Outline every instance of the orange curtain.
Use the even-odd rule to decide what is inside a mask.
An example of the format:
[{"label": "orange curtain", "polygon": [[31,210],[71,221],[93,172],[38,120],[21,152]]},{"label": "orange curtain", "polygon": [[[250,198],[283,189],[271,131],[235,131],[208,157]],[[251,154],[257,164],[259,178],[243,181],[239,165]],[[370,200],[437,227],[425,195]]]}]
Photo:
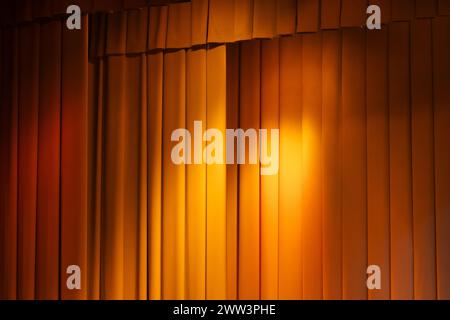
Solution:
[{"label": "orange curtain", "polygon": [[[22,19],[1,28],[0,201],[0,298],[10,299],[450,299],[450,154],[447,141],[450,134],[450,22],[448,1],[372,1],[387,9],[381,32],[362,29],[366,1],[262,1],[195,1],[185,3],[123,11],[122,0],[114,12],[83,15],[82,30],[69,31],[60,17],[39,21],[33,20],[36,10],[24,10]],[[280,129],[279,172],[273,176],[261,176],[261,166],[249,164],[175,165],[171,159],[173,130],[186,127],[193,134],[195,120],[202,120],[205,129]],[[382,267],[382,290],[368,290],[366,268],[373,264]],[[68,265],[81,266],[81,290],[69,290],[66,285]]]}]

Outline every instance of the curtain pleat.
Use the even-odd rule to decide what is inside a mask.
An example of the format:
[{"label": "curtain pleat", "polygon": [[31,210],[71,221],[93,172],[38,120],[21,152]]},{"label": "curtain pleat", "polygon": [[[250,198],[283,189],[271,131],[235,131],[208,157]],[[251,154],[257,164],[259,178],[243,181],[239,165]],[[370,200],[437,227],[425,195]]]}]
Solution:
[{"label": "curtain pleat", "polygon": [[367,0],[341,0],[341,19],[340,23],[341,27],[359,27],[365,25],[367,17],[366,13],[367,5]]},{"label": "curtain pleat", "polygon": [[19,44],[18,31],[13,29],[4,29],[2,35],[2,66],[1,70],[2,74],[2,103],[1,107],[2,111],[2,152],[4,151],[2,159],[1,200],[1,226],[2,230],[1,245],[2,262],[1,265],[1,291],[0,296],[4,299],[16,299],[17,295],[18,235],[18,135],[18,90],[19,86],[18,77],[18,56]]},{"label": "curtain pleat", "polygon": [[39,34],[40,28],[38,24],[30,24],[19,30],[19,77],[18,126],[19,130],[18,145],[18,221],[18,249],[17,284],[18,288],[17,297],[21,299],[31,299],[35,298],[36,226],[37,168],[38,146],[38,124],[39,102]]},{"label": "curtain pleat", "polygon": [[322,92],[322,76],[321,72],[322,62],[321,48],[322,44],[322,33],[316,33],[303,36],[302,61],[302,107],[302,141],[303,184],[308,187],[303,190],[303,223],[302,240],[305,263],[303,267],[303,299],[319,299],[323,298],[322,255],[322,196],[323,192],[322,161],[322,96],[316,92]]},{"label": "curtain pleat", "polygon": [[[298,78],[302,73],[302,40],[300,36],[280,38],[280,139],[279,153],[280,155],[279,184],[279,283],[279,299],[295,300],[303,298],[303,286],[302,223],[303,214],[297,214],[302,212],[302,199],[301,194],[303,190],[302,179],[302,163],[298,160],[302,158],[302,102],[301,97],[302,83]],[[296,252],[295,256],[291,252]]]},{"label": "curtain pleat", "polygon": [[450,20],[447,18],[439,18],[433,21],[433,71],[434,115],[435,151],[435,188],[436,228],[436,249],[437,295],[439,299],[450,299],[450,276],[447,271],[450,267],[450,251],[447,246],[450,241],[450,234],[448,231],[450,227],[450,213],[449,215],[450,201],[448,195],[450,191],[450,151],[448,147],[447,137],[450,135],[450,109],[448,105],[450,81],[450,64],[447,58],[450,51]]},{"label": "curtain pleat", "polygon": [[126,178],[125,158],[127,151],[128,136],[126,131],[128,116],[125,93],[126,57],[122,56],[109,56],[105,62],[106,70],[105,88],[106,92],[104,116],[104,157],[103,181],[102,230],[102,276],[102,297],[106,299],[117,299],[124,298],[124,244],[125,240],[124,229],[125,200],[124,198]]},{"label": "curtain pleat", "polygon": [[193,134],[192,139],[191,160],[194,165],[188,166],[186,170],[186,238],[187,248],[186,267],[187,279],[186,294],[188,299],[199,300],[206,298],[206,228],[207,214],[206,210],[207,202],[207,176],[206,165],[203,161],[203,150],[205,146],[202,135],[202,130],[195,129],[194,124],[195,121],[201,121],[203,129],[207,124],[207,51],[204,49],[190,50],[187,52],[186,81],[186,128]]},{"label": "curtain pleat", "polygon": [[145,32],[142,32],[142,30],[146,30],[148,26],[148,9],[146,8],[139,9],[128,11],[127,24],[126,51],[127,53],[131,54],[142,53],[146,51],[147,47],[147,36]]},{"label": "curtain pleat", "polygon": [[[235,41],[252,39],[253,27],[254,0],[234,0],[234,36]],[[226,1],[232,3],[233,1]],[[228,20],[226,23],[230,23]]]},{"label": "curtain pleat", "polygon": [[320,24],[319,23],[319,12],[320,4],[319,0],[297,0],[297,26],[296,28],[297,32],[316,32],[319,28]]},{"label": "curtain pleat", "polygon": [[[278,193],[279,183],[279,173],[269,176],[261,176],[261,210],[261,273],[261,299],[273,300],[278,298],[278,213],[279,197]],[[268,129],[267,138],[267,152],[274,156],[276,148],[280,145],[278,140],[276,145],[272,144],[272,134],[270,130],[279,128],[279,85],[280,81],[279,60],[279,39],[275,40],[266,40],[262,42],[261,49],[261,128]]]},{"label": "curtain pleat", "polygon": [[[226,298],[236,300],[238,295],[237,291],[238,285],[238,187],[238,165],[234,163],[232,164],[227,164],[226,191],[226,264],[227,271],[226,288]],[[240,76],[240,69],[239,44],[229,44],[226,50],[226,77],[227,81],[226,88],[227,92],[226,101],[226,120],[227,128],[239,128],[239,98]],[[238,149],[234,146],[234,153]]]},{"label": "curtain pleat", "polygon": [[168,23],[166,39],[166,46],[170,48],[186,48],[191,46],[191,2],[186,2],[181,4],[175,4],[169,5],[168,12]]},{"label": "curtain pleat", "polygon": [[[185,50],[167,53],[164,57],[163,129],[162,174],[162,288],[162,299],[184,299],[186,290],[185,285],[185,215],[185,188],[186,172],[185,165],[176,165],[172,162],[171,155],[172,148],[171,137],[173,131],[179,128],[184,128],[186,121],[186,107],[185,103],[186,81]],[[187,148],[188,142],[184,140],[179,142]]]},{"label": "curtain pleat", "polygon": [[166,38],[168,15],[168,6],[160,6],[158,7],[151,7],[149,10],[149,21],[148,44],[148,50],[159,49],[164,49],[166,46]]},{"label": "curtain pleat", "polygon": [[138,299],[143,300],[148,300],[148,292],[147,288],[148,278],[148,260],[147,256],[148,250],[148,167],[148,112],[147,102],[148,100],[147,81],[147,60],[146,55],[142,54],[139,57],[139,92],[138,94],[140,99],[138,103],[139,105],[139,167],[138,172],[139,186],[138,231],[139,235],[138,242],[138,273],[139,277],[138,284]]},{"label": "curtain pleat", "polygon": [[356,29],[343,30],[342,47],[342,155],[342,197],[343,249],[343,299],[367,299],[366,279],[367,259],[367,219],[366,214],[367,208],[366,189],[367,185],[366,156],[366,112],[365,107],[366,103],[365,88],[366,70],[365,65],[366,41],[364,31]]},{"label": "curtain pleat", "polygon": [[234,37],[234,23],[229,23],[232,21],[234,22],[234,0],[229,1],[213,0],[209,0],[209,8],[208,31],[208,43],[216,43],[227,42]]},{"label": "curtain pleat", "polygon": [[142,221],[143,207],[147,205],[141,203],[142,199],[142,194],[146,192],[146,178],[144,183],[143,179],[147,176],[144,168],[139,165],[146,162],[145,156],[142,151],[146,146],[145,140],[141,140],[141,122],[142,116],[141,111],[142,85],[146,84],[142,82],[141,75],[142,62],[140,55],[135,56],[126,57],[125,62],[124,97],[123,112],[122,116],[123,126],[122,138],[124,139],[124,149],[121,155],[123,166],[123,193],[119,196],[123,197],[122,227],[124,240],[123,245],[123,297],[126,299],[138,299],[140,291],[139,288],[142,278],[139,255],[141,251],[140,240],[141,235],[145,234],[142,230],[146,225],[146,221]]},{"label": "curtain pleat", "polygon": [[296,16],[297,0],[286,0],[284,1],[277,1],[277,8],[276,12],[277,16],[277,31],[279,35],[285,35],[294,33],[296,28]]},{"label": "curtain pleat", "polygon": [[340,23],[340,16],[341,0],[322,0],[321,11],[321,25],[323,29],[335,29],[339,27]]},{"label": "curtain pleat", "polygon": [[412,170],[411,159],[411,121],[410,100],[409,35],[409,23],[402,23],[391,24],[389,43],[389,83],[390,159],[390,206],[391,216],[390,220],[391,228],[391,299],[413,299],[413,245],[412,222],[412,205],[411,174]]},{"label": "curtain pleat", "polygon": [[323,151],[322,155],[323,177],[323,257],[323,299],[342,299],[342,194],[341,189],[342,173],[341,169],[342,161],[342,140],[341,111],[342,105],[340,99],[340,65],[341,31],[325,31],[322,36],[322,141]]},{"label": "curtain pleat", "polygon": [[162,169],[163,103],[163,73],[164,57],[163,53],[158,53],[147,56],[147,72],[148,118],[148,190],[148,282],[149,299],[158,300],[162,298]]},{"label": "curtain pleat", "polygon": [[412,134],[412,176],[414,255],[414,297],[418,299],[436,299],[436,279],[435,264],[436,259],[435,238],[435,198],[434,183],[435,179],[434,160],[434,136],[432,56],[432,39],[431,20],[417,20],[411,27],[412,38],[411,57],[411,112]]},{"label": "curtain pleat", "polygon": [[107,14],[107,27],[106,38],[105,55],[112,55],[125,54],[127,46],[127,18],[128,16],[126,12],[121,11]]},{"label": "curtain pleat", "polygon": [[37,188],[36,255],[36,299],[57,299],[59,295],[59,286],[58,277],[54,277],[59,273],[59,231],[60,219],[59,215],[60,205],[59,201],[60,179],[60,162],[61,98],[61,21],[52,21],[41,26],[40,43],[39,110],[39,122],[38,143],[39,149],[37,162],[38,166]]},{"label": "curtain pleat", "polygon": [[100,292],[101,272],[100,268],[101,256],[102,191],[102,184],[103,178],[102,174],[103,162],[103,119],[104,109],[103,105],[104,95],[104,63],[103,59],[99,59],[97,63],[89,62],[89,95],[88,118],[89,123],[88,140],[88,226],[88,243],[90,244],[88,248],[88,266],[89,272],[88,277],[88,298],[95,300],[100,299]]},{"label": "curtain pleat", "polygon": [[274,37],[277,33],[277,17],[274,13],[276,12],[277,8],[277,0],[254,0],[253,25],[253,38],[270,38]]},{"label": "curtain pleat", "polygon": [[384,271],[381,280],[381,290],[369,291],[369,299],[390,299],[390,199],[389,194],[390,188],[389,179],[390,175],[389,162],[389,113],[388,90],[388,30],[384,29],[379,32],[369,33],[367,37],[367,90],[366,94],[367,108],[367,189],[368,265],[376,264]]},{"label": "curtain pleat", "polygon": [[[226,243],[227,230],[226,199],[227,193],[226,174],[226,155],[224,151],[220,156],[220,149],[216,149],[214,152],[218,162],[214,163],[209,163],[208,145],[216,141],[212,141],[208,135],[205,149],[207,161],[206,174],[206,271],[206,298],[211,300],[226,299],[226,282],[227,278],[226,269],[227,250]],[[206,102],[207,106],[206,113],[207,128],[219,132],[225,137],[227,123],[226,96],[227,92],[226,65],[226,46],[223,45],[207,49],[207,63],[206,67],[207,71],[207,97]],[[222,141],[224,146],[226,141]]]},{"label": "curtain pleat", "polygon": [[[88,16],[82,16],[82,29],[78,32],[72,32],[64,27],[62,33],[61,113],[61,178],[60,197],[61,201],[60,208],[60,248],[61,252],[60,265],[60,280],[60,293],[62,299],[85,299],[87,295],[87,264],[88,230],[87,226],[88,216],[88,198],[86,193],[88,180],[88,149],[87,145],[88,133],[88,89],[87,85],[88,81]],[[75,264],[81,268],[81,290],[68,290],[66,283],[67,275],[66,268]]]},{"label": "curtain pleat", "polygon": [[209,0],[191,0],[191,40],[192,46],[201,45],[207,42],[207,34],[208,28],[207,24],[209,11]]},{"label": "curtain pleat", "polygon": [[[260,299],[260,196],[259,192],[260,188],[260,170],[259,166],[250,163],[251,159],[255,158],[250,148],[247,148],[245,156],[245,164],[239,165],[239,241],[238,298],[243,300]],[[244,42],[241,47],[240,58],[240,96],[239,127],[245,131],[260,128],[260,63],[261,41]],[[244,138],[249,143],[258,143],[257,151],[259,148],[259,144],[257,138],[259,132],[254,132],[254,136],[250,135]],[[257,154],[256,160],[259,161],[259,152]]]}]

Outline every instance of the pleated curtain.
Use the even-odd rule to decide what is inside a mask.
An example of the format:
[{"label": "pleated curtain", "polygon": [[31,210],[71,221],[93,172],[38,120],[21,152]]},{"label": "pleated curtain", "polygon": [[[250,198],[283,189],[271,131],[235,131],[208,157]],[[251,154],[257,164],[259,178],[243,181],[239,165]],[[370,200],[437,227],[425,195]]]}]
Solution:
[{"label": "pleated curtain", "polygon": [[[6,299],[450,299],[450,153],[447,141],[450,134],[450,13],[448,1],[369,1],[383,6],[382,31],[363,30],[367,1],[244,1],[197,1],[154,7],[118,7],[107,13],[95,9],[83,15],[81,31],[68,31],[61,16],[37,20],[19,21],[1,28],[0,203],[0,297]],[[278,174],[262,177],[260,165],[175,165],[171,159],[171,135],[174,129],[186,128],[194,133],[194,121],[202,121],[205,129],[280,129]],[[382,272],[382,290],[367,290],[367,266],[379,265]],[[67,290],[68,265],[81,266],[81,290]]]}]

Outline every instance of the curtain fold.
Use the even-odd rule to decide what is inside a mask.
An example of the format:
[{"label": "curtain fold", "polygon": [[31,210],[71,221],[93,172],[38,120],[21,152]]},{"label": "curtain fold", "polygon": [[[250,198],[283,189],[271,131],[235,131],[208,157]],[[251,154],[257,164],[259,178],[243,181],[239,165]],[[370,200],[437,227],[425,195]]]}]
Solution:
[{"label": "curtain fold", "polygon": [[[262,176],[260,181],[261,211],[261,227],[260,231],[263,236],[261,239],[261,258],[260,262],[261,266],[261,299],[278,299],[278,254],[279,220],[278,216],[279,210],[278,206],[279,200],[278,188],[279,186],[279,173],[271,176]],[[280,60],[279,39],[275,40],[266,40],[262,42],[261,57],[261,127],[270,130],[279,128],[279,114],[280,70],[278,61]],[[271,138],[268,142],[268,150],[273,151],[277,146],[272,144]]]},{"label": "curtain fold", "polygon": [[365,86],[366,78],[366,63],[365,59],[366,51],[366,35],[361,29],[342,30],[342,85],[341,89],[342,119],[342,212],[343,278],[343,299],[367,299],[366,279],[367,259],[367,158],[366,150],[367,146],[366,127],[366,90]]},{"label": "curtain fold", "polygon": [[[207,264],[205,263],[207,254],[206,250],[207,230],[206,224],[207,220],[207,170],[205,163],[186,167],[186,225],[187,259],[187,283],[186,287],[188,299],[205,299],[207,294],[206,283],[206,276]],[[186,127],[191,133],[200,134],[195,131],[194,121],[202,121],[202,126],[207,125],[207,50],[203,49],[193,50],[192,49],[187,52],[187,60],[186,73],[187,80],[186,84],[187,88],[186,93]],[[203,139],[199,140],[193,137],[193,148],[191,162],[203,158],[203,149],[206,145]],[[200,148],[198,153],[195,148]]]},{"label": "curtain fold", "polygon": [[450,276],[445,271],[450,263],[450,254],[446,247],[450,239],[450,235],[447,231],[450,225],[450,217],[447,210],[450,206],[450,199],[446,196],[450,189],[450,170],[448,165],[450,158],[450,151],[446,146],[446,137],[448,137],[450,125],[450,109],[448,106],[449,90],[447,89],[450,82],[450,76],[448,72],[450,65],[446,58],[450,50],[450,20],[443,18],[439,18],[433,21],[433,80],[434,114],[435,152],[435,165],[436,219],[436,247],[437,297],[440,299],[447,299],[450,295]]},{"label": "curtain fold", "polygon": [[[185,127],[186,121],[185,90],[185,69],[185,50],[166,53],[164,60],[163,127],[162,179],[162,299],[185,299],[185,293],[185,239],[185,191],[186,170],[185,165],[175,165],[171,159],[172,150],[171,135],[174,130]],[[184,147],[188,148],[188,140],[183,140]]]},{"label": "curtain fold", "polygon": [[409,23],[401,22],[391,25],[389,39],[389,97],[390,163],[390,206],[391,216],[390,220],[391,236],[391,298],[396,299],[409,299],[413,297],[413,243],[412,224],[411,165],[411,136],[410,101],[410,87],[409,82],[410,76],[409,59],[410,55],[409,48]]},{"label": "curtain fold", "polygon": [[[367,107],[367,211],[368,261],[378,261],[380,267],[385,271],[382,280],[382,288],[389,288],[391,279],[389,266],[391,261],[390,252],[390,178],[389,141],[390,137],[389,124],[388,79],[388,29],[379,32],[367,35]],[[369,299],[390,299],[390,293],[387,289],[380,292],[369,292]]]},{"label": "curtain fold", "polygon": [[36,232],[37,236],[36,245],[36,299],[57,299],[59,290],[58,277],[53,276],[59,274],[59,216],[60,204],[59,200],[60,180],[60,166],[61,160],[60,156],[61,108],[60,104],[61,98],[61,25],[60,21],[53,21],[41,26],[40,41],[41,45],[40,50],[39,102],[38,139],[39,152],[37,161],[38,167],[37,172],[37,211]]},{"label": "curtain fold", "polygon": [[[208,151],[208,144],[218,141],[211,141],[207,134],[205,150],[207,167],[206,165],[206,298],[211,300],[226,299],[226,286],[227,272],[226,265],[227,253],[226,238],[227,234],[226,189],[227,185],[226,178],[227,174],[226,167],[226,155],[224,151],[220,156],[221,149],[214,150],[214,155]],[[214,47],[209,47],[207,51],[206,78],[206,128],[219,131],[224,138],[227,126],[226,93],[227,95],[226,60],[226,49],[225,45]],[[215,163],[211,163],[209,157],[214,157],[217,159]],[[223,141],[224,145],[227,141]]]},{"label": "curtain fold", "polygon": [[[239,209],[238,232],[239,236],[238,265],[238,297],[245,300],[260,299],[260,217],[259,213],[260,203],[260,173],[259,166],[250,163],[252,156],[248,148],[245,155],[246,163],[239,166],[239,180],[238,185]],[[240,58],[240,87],[239,91],[240,95],[239,108],[239,127],[244,130],[260,128],[260,73],[261,41],[244,42],[241,47]],[[258,143],[258,150],[260,146],[259,144],[253,137],[253,142]],[[257,161],[259,161],[259,151],[258,153]],[[252,140],[249,136],[248,141]]]},{"label": "curtain fold", "polygon": [[164,56],[162,52],[156,54],[147,56],[147,72],[148,116],[148,184],[148,279],[148,286],[149,298],[157,300],[161,299],[162,295],[162,220],[161,212],[162,204],[162,167],[163,105],[163,74]]},{"label": "curtain fold", "polygon": [[302,73],[302,38],[299,36],[280,38],[280,98],[280,133],[279,152],[280,156],[279,181],[279,272],[278,284],[279,288],[279,299],[303,299],[303,277],[302,222],[303,215],[294,212],[302,212],[302,197],[298,195],[303,191],[302,176],[302,167],[300,159],[302,159],[302,101],[301,97],[302,82],[297,79]]},{"label": "curtain fold", "polygon": [[35,286],[36,212],[37,178],[38,126],[39,100],[39,24],[31,24],[19,30],[19,64],[18,77],[19,81],[18,104],[18,125],[19,129],[18,144],[18,196],[17,221],[18,225],[17,244],[18,248],[17,283],[18,290],[17,295],[19,299],[35,299]]}]

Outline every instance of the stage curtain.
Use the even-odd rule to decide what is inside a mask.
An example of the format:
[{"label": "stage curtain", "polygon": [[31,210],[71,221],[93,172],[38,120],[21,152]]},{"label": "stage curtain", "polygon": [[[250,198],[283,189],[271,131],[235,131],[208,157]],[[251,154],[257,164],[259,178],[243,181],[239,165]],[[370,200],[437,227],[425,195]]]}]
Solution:
[{"label": "stage curtain", "polygon": [[[394,1],[382,31],[370,31],[358,27],[362,16],[352,10],[353,1],[228,1],[213,0],[154,7],[83,14],[82,30],[68,31],[61,17],[33,21],[34,9],[23,7],[24,22],[1,27],[0,191],[0,297],[6,299],[444,299],[450,299],[450,153],[447,140],[450,135],[450,19],[436,14],[448,12],[445,0],[437,6],[425,1]],[[195,139],[194,121],[201,121],[205,129],[279,129],[279,171],[273,176],[263,176],[259,164],[197,164],[177,165],[171,160],[173,131],[182,127],[191,130],[191,153],[209,144]],[[382,290],[367,290],[367,266],[381,266]],[[81,290],[69,290],[67,268],[74,264],[81,268]],[[342,8],[341,22],[329,6]],[[389,1],[372,1],[388,7]],[[287,18],[274,18],[269,11]]]}]

